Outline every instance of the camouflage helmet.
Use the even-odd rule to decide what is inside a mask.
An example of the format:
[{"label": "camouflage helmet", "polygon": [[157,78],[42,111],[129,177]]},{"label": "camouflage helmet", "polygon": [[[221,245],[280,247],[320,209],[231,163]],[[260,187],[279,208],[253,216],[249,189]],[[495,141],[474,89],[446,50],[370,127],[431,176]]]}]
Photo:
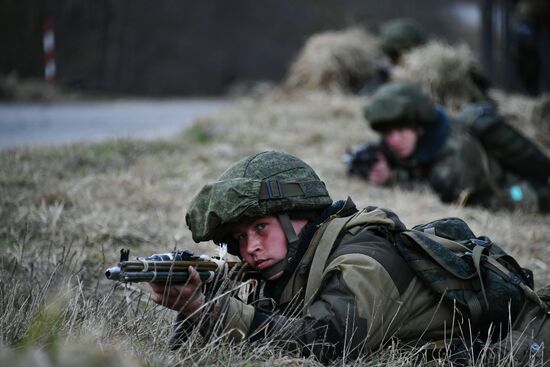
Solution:
[{"label": "camouflage helmet", "polygon": [[370,99],[364,110],[364,116],[374,130],[383,133],[393,128],[403,127],[420,128],[428,127],[437,121],[437,111],[434,103],[417,87],[411,84],[399,82],[392,82],[381,87]]},{"label": "camouflage helmet", "polygon": [[397,19],[386,22],[382,25],[380,33],[381,43],[381,49],[395,61],[403,53],[426,42],[426,37],[425,33],[418,23],[408,19]]},{"label": "camouflage helmet", "polygon": [[186,222],[192,233],[195,242],[211,240],[218,243],[225,242],[229,244],[231,253],[235,254],[239,250],[231,247],[231,240],[227,238],[228,226],[247,219],[280,213],[303,211],[313,211],[325,208],[333,203],[324,184],[310,166],[301,160],[287,153],[274,151],[266,151],[246,157],[237,162],[225,171],[218,181],[204,186],[191,202],[186,217]]}]

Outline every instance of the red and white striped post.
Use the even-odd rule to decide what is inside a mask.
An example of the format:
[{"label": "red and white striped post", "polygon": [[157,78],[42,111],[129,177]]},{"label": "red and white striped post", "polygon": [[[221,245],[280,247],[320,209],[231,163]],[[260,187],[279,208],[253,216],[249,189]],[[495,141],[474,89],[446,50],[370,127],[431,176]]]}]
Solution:
[{"label": "red and white striped post", "polygon": [[44,66],[44,75],[47,82],[54,83],[56,75],[55,50],[55,37],[53,27],[53,22],[51,16],[44,21],[43,26],[43,38]]}]

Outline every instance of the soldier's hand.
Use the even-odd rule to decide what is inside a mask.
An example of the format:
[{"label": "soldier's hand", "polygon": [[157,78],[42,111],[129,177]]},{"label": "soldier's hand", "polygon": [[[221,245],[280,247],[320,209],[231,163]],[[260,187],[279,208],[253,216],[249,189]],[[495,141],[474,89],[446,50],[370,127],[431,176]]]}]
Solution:
[{"label": "soldier's hand", "polygon": [[169,285],[150,283],[151,289],[151,299],[156,303],[166,307],[177,311],[186,316],[190,316],[191,320],[195,319],[199,317],[199,313],[195,312],[204,305],[205,299],[204,295],[201,290],[201,282],[199,274],[191,265],[188,269],[190,275],[188,281],[182,285]]},{"label": "soldier's hand", "polygon": [[369,182],[378,185],[382,185],[388,182],[391,176],[391,171],[387,161],[384,155],[380,153],[377,153],[377,160],[370,169],[368,178]]}]

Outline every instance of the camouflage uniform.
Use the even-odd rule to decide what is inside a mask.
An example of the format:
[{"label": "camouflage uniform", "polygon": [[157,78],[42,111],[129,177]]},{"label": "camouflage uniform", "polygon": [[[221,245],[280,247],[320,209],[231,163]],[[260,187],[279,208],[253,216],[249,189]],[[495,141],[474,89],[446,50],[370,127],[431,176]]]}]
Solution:
[{"label": "camouflage uniform", "polygon": [[401,55],[415,47],[423,45],[427,40],[425,33],[418,23],[408,19],[396,19],[385,22],[381,27],[379,47],[389,60],[383,59],[377,61],[376,69],[374,74],[358,91],[358,95],[370,95],[382,85],[390,81],[393,66],[399,63]]},{"label": "camouflage uniform", "polygon": [[501,118],[492,104],[480,102],[465,107],[452,122],[444,109],[434,104],[415,86],[402,83],[390,83],[379,90],[371,99],[365,109],[365,117],[373,129],[383,134],[393,128],[410,127],[420,132],[416,148],[412,156],[405,159],[397,157],[381,142],[392,170],[392,182],[402,184],[427,181],[443,202],[459,201],[463,204],[481,205],[492,208],[519,208],[546,211],[550,211],[550,159],[531,142]]},{"label": "camouflage uniform", "polygon": [[[220,309],[203,328],[203,333],[226,332],[235,340],[259,341],[265,339],[277,340],[305,355],[313,354],[324,361],[343,354],[345,348],[348,356],[356,356],[378,347],[394,338],[414,344],[460,336],[452,308],[440,302],[440,298],[420,281],[394,247],[389,229],[397,231],[405,228],[396,215],[390,211],[370,207],[363,211],[369,218],[369,225],[352,222],[358,211],[351,200],[332,202],[324,184],[307,164],[289,154],[278,152],[264,152],[243,159],[227,170],[217,182],[205,186],[191,202],[186,220],[196,241],[213,240],[218,243],[227,243],[230,252],[240,256],[238,246],[228,233],[228,227],[244,219],[268,215],[278,216],[288,243],[288,257],[273,267],[284,270],[283,277],[266,283],[262,293],[274,301],[275,307],[270,310],[248,304],[234,297],[226,297],[219,303]],[[285,223],[286,218],[309,218],[309,222],[297,236]]]}]

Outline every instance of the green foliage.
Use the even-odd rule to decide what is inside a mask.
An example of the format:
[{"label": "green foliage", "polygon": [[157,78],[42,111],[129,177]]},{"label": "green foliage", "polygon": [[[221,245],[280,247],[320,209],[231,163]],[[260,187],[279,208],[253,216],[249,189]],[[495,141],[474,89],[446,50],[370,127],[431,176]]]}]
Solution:
[{"label": "green foliage", "polygon": [[59,351],[59,342],[61,331],[63,324],[63,308],[66,307],[59,299],[52,302],[44,304],[38,312],[31,323],[22,339],[18,344],[18,347],[24,349],[28,348],[33,345],[37,346],[44,350],[49,354],[50,358],[55,358]]},{"label": "green foliage", "polygon": [[195,143],[201,145],[208,144],[214,141],[216,135],[212,128],[209,124],[205,123],[197,123],[184,133],[184,139],[187,143],[191,143],[191,144]]}]

